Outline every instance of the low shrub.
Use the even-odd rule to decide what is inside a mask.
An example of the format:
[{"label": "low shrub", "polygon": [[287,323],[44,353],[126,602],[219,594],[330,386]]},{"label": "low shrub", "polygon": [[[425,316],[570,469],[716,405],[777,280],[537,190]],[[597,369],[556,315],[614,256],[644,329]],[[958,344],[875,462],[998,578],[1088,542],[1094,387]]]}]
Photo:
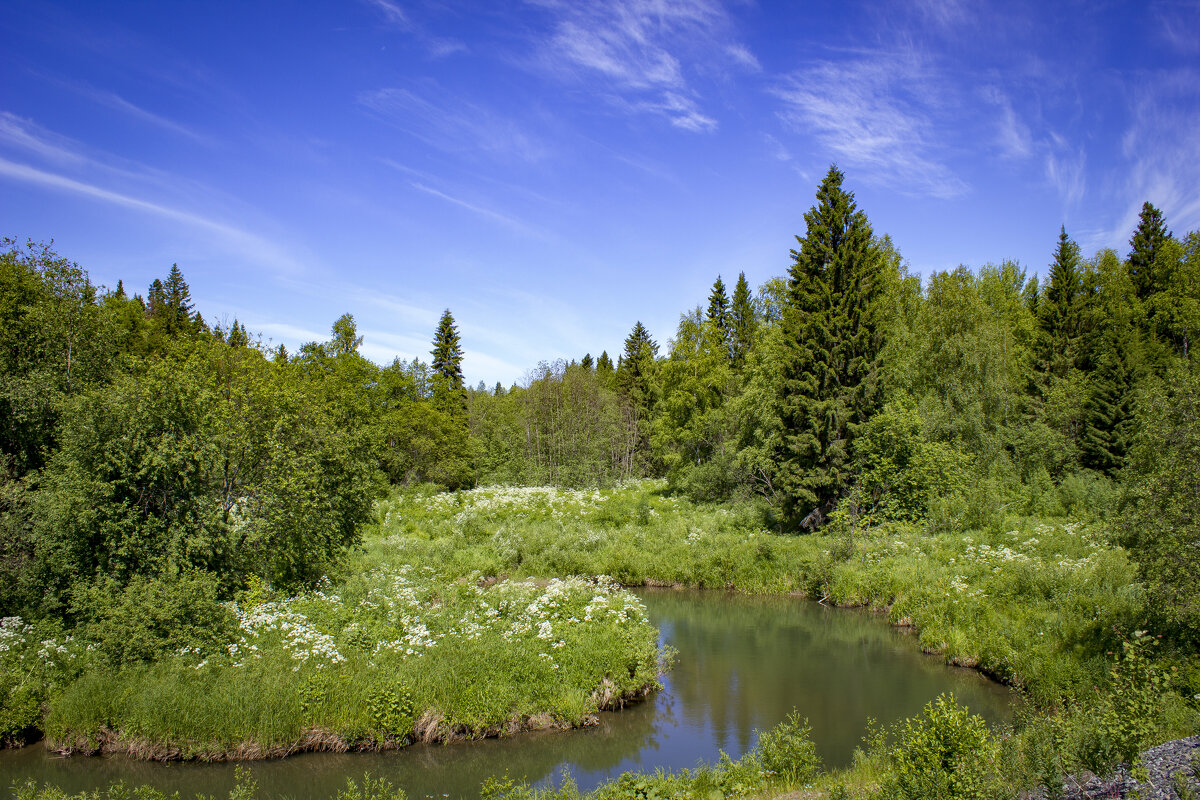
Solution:
[{"label": "low shrub", "polygon": [[821,766],[808,721],[793,710],[785,720],[770,730],[761,734],[758,745],[759,755],[763,768],[786,786],[796,786],[808,783],[818,774]]}]

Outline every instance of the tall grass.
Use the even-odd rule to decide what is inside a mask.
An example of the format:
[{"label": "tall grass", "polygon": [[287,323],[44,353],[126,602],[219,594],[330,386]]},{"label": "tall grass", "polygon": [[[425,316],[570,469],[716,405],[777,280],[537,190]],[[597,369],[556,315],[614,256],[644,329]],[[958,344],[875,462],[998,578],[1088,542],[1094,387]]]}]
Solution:
[{"label": "tall grass", "polygon": [[541,583],[506,581],[487,585],[438,577],[430,567],[401,566],[364,568],[339,584],[307,595],[264,602],[238,611],[238,635],[219,656],[182,652],[153,663],[110,668],[96,665],[52,698],[44,729],[52,745],[66,751],[119,751],[150,758],[248,758],[283,755],[297,750],[395,747],[411,741],[500,734],[528,727],[581,726],[598,710],[641,695],[656,683],[659,666],[657,634],[636,597],[608,582],[571,579]]}]

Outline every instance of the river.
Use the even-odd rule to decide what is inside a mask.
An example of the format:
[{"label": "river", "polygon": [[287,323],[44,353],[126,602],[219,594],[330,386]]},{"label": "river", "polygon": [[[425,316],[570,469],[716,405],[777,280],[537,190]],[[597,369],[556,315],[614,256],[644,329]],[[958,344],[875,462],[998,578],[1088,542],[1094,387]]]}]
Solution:
[{"label": "river", "polygon": [[[406,790],[410,799],[478,798],[480,784],[489,777],[505,775],[534,782],[559,781],[567,770],[584,791],[627,770],[678,769],[717,759],[722,751],[736,759],[756,744],[756,731],[773,727],[794,708],[809,719],[818,751],[827,767],[847,765],[871,718],[885,724],[917,713],[939,693],[950,692],[994,725],[1011,717],[1012,692],[971,671],[948,666],[919,652],[914,639],[894,629],[878,616],[861,611],[833,609],[797,598],[740,596],[718,592],[646,590],[639,592],[664,641],[678,650],[677,665],[663,678],[664,688],[642,703],[618,712],[600,714],[599,725],[576,731],[523,734],[504,739],[417,746],[380,754],[309,754],[247,765],[263,793],[272,797],[330,800],[348,777],[381,776]],[[39,744],[0,754],[0,793],[8,797],[11,782],[28,778],[53,783],[71,792],[100,788],[121,779],[128,785],[147,784],[191,798],[197,792],[224,797],[234,783],[234,764],[156,764],[120,758],[55,757]]]}]

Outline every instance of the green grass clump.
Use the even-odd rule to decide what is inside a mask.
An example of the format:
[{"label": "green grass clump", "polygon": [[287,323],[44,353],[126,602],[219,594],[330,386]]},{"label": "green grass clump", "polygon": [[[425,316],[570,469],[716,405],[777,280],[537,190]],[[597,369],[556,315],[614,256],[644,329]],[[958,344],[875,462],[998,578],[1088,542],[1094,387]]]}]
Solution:
[{"label": "green grass clump", "polygon": [[237,633],[222,653],[213,656],[185,650],[155,662],[91,669],[52,699],[44,729],[57,747],[88,751],[100,748],[159,758],[259,757],[327,746],[393,746],[416,740],[499,734],[528,726],[579,725],[600,708],[640,694],[656,682],[659,665],[656,629],[648,623],[641,601],[611,583],[581,579],[552,580],[544,583],[505,581],[489,585],[439,578],[432,569],[403,566],[366,569],[334,587],[236,609]]}]

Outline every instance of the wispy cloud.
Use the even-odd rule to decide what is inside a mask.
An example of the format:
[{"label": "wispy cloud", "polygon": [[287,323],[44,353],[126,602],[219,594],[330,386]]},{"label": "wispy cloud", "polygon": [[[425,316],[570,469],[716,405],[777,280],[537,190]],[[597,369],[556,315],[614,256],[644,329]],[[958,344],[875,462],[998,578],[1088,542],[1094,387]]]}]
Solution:
[{"label": "wispy cloud", "polygon": [[0,112],[0,142],[35,154],[40,157],[60,165],[77,165],[85,163],[89,160],[79,150],[77,143],[70,139],[53,133],[42,128],[32,121],[7,112]]},{"label": "wispy cloud", "polygon": [[871,53],[857,59],[839,62],[821,61],[786,78],[774,92],[784,104],[781,116],[799,132],[812,132],[837,159],[863,172],[865,178],[906,193],[947,198],[963,195],[969,187],[943,161],[947,145],[940,137],[937,119],[941,114],[939,90],[923,62],[912,53]]},{"label": "wispy cloud", "polygon": [[364,0],[367,4],[375,9],[384,18],[387,23],[407,30],[410,26],[410,22],[408,16],[400,5],[392,0]]},{"label": "wispy cloud", "polygon": [[285,323],[270,322],[258,323],[248,320],[245,324],[247,330],[263,334],[276,341],[290,341],[296,346],[312,342],[326,341],[329,336],[329,332],[319,332]]},{"label": "wispy cloud", "polygon": [[618,99],[618,106],[630,112],[656,114],[667,118],[675,127],[694,132],[708,132],[716,129],[717,121],[699,109],[696,91],[686,75],[690,61],[707,64],[713,51],[724,52],[731,62],[745,69],[759,70],[758,61],[745,45],[729,39],[730,20],[722,5],[711,0],[531,0],[553,16],[553,33],[541,49],[545,68],[556,77],[571,76],[584,83],[599,81],[598,95]]},{"label": "wispy cloud", "polygon": [[1177,51],[1186,55],[1193,56],[1200,52],[1200,42],[1194,33],[1200,28],[1200,2],[1184,0],[1184,2],[1158,2],[1152,3],[1149,10],[1157,22],[1161,38]]},{"label": "wispy cloud", "polygon": [[1147,200],[1160,208],[1176,233],[1200,229],[1200,137],[1195,136],[1200,127],[1200,69],[1181,69],[1148,76],[1130,87],[1130,93],[1137,98],[1130,111],[1130,123],[1121,141],[1126,161],[1119,166],[1125,176],[1123,191],[1128,200],[1125,211],[1108,235],[1111,244],[1128,240],[1142,203]]},{"label": "wispy cloud", "polygon": [[436,59],[444,58],[459,53],[469,52],[469,46],[463,41],[455,37],[440,36],[431,32],[426,22],[415,18],[395,0],[362,0],[365,4],[374,9],[387,27],[402,32],[416,40],[426,51],[431,58]]},{"label": "wispy cloud", "polygon": [[259,236],[201,215],[121,193],[0,157],[0,176],[19,182],[76,195],[172,220],[204,230],[221,238],[227,247],[255,261],[281,270],[292,271],[299,269],[298,263],[281,248]]},{"label": "wispy cloud", "polygon": [[112,92],[95,89],[88,87],[82,87],[81,91],[96,102],[124,113],[131,117],[159,128],[202,144],[211,145],[213,141],[208,137],[199,133],[184,125],[140,107],[118,95]]},{"label": "wispy cloud", "polygon": [[378,290],[359,289],[350,292],[348,296],[353,303],[365,303],[381,307],[388,311],[392,318],[406,326],[428,328],[431,335],[440,317],[441,309],[435,309],[435,304],[415,305]]},{"label": "wispy cloud", "polygon": [[996,86],[991,86],[983,89],[983,96],[995,106],[999,115],[996,125],[996,136],[995,143],[1003,156],[1019,159],[1029,157],[1033,151],[1032,137],[1028,125],[1019,117],[1014,109],[1011,98]]},{"label": "wispy cloud", "polygon": [[762,66],[756,56],[744,45],[740,43],[735,43],[725,47],[725,53],[733,62],[752,72],[758,72],[762,70]]},{"label": "wispy cloud", "polygon": [[1086,154],[1082,148],[1071,148],[1064,140],[1056,139],[1056,148],[1046,156],[1045,170],[1047,178],[1056,189],[1063,201],[1069,205],[1075,205],[1083,198],[1086,186]]},{"label": "wispy cloud", "polygon": [[696,103],[690,98],[672,91],[666,91],[658,99],[638,101],[630,103],[621,98],[613,98],[614,104],[627,108],[632,111],[653,113],[666,117],[673,126],[693,132],[710,132],[716,129],[718,124],[716,120],[702,113]]},{"label": "wispy cloud", "polygon": [[968,5],[962,0],[918,0],[914,5],[924,19],[943,29],[951,29],[960,25],[969,19]]},{"label": "wispy cloud", "polygon": [[452,96],[435,85],[428,85],[422,93],[406,88],[384,88],[358,94],[358,102],[398,128],[431,146],[454,154],[486,153],[494,157],[513,158],[532,163],[548,157],[549,149],[528,133],[514,120],[477,105]]},{"label": "wispy cloud", "polygon": [[523,234],[533,235],[535,231],[517,219],[477,204],[466,201],[416,181],[410,181],[410,187],[452,204]]}]

